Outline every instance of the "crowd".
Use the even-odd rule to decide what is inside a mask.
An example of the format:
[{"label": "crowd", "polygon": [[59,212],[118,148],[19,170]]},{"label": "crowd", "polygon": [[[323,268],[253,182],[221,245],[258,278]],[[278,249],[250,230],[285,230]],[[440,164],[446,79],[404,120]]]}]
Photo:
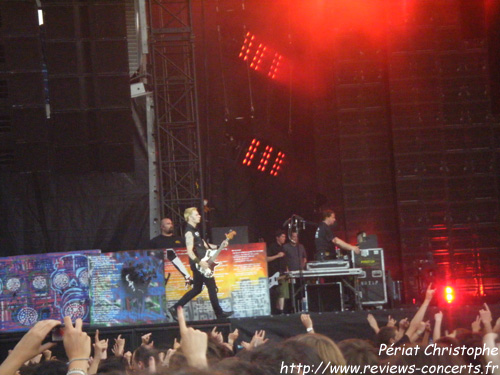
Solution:
[{"label": "crowd", "polygon": [[180,335],[180,342],[175,341],[173,347],[167,350],[156,348],[151,340],[151,333],[142,336],[142,344],[132,352],[124,352],[125,339],[116,336],[112,348],[108,340],[100,339],[98,330],[93,340],[82,330],[82,321],[77,319],[74,325],[69,317],[65,317],[63,340],[66,358],[53,358],[50,349],[56,344],[45,340],[62,322],[55,320],[40,321],[26,333],[0,366],[0,375],[87,375],[210,374],[233,375],[326,374],[500,374],[500,345],[497,340],[500,329],[500,317],[494,325],[491,312],[486,304],[479,311],[476,320],[471,323],[471,327],[458,329],[452,332],[442,332],[443,313],[439,312],[435,314],[432,327],[430,320],[425,320],[427,309],[436,291],[429,286],[424,301],[412,319],[403,319],[397,322],[389,316],[385,325],[381,327],[371,314],[367,314],[367,322],[375,333],[376,342],[358,339],[348,339],[337,343],[314,329],[313,321],[308,314],[301,314],[304,333],[278,342],[267,340],[265,331],[256,331],[250,342],[240,341],[237,329],[225,337],[214,328],[209,334],[187,326],[182,307],[178,307],[177,312]]}]

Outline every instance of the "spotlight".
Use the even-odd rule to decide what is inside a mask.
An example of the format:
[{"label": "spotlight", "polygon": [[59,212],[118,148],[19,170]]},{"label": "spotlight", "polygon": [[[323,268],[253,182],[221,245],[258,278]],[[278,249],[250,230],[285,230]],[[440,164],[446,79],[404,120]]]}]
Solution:
[{"label": "spotlight", "polygon": [[254,137],[244,148],[243,155],[241,162],[244,165],[250,167],[254,158],[256,157],[256,163],[254,165],[258,171],[268,173],[272,176],[277,176],[282,166],[285,156],[284,152],[269,144]]},{"label": "spotlight", "polygon": [[446,286],[444,289],[444,297],[447,303],[450,304],[455,300],[455,292],[454,288],[450,286]]}]

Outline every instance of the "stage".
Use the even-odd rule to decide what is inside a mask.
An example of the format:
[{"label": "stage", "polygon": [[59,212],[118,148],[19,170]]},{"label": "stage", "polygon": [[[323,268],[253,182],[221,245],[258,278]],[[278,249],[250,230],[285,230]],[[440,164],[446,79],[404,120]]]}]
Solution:
[{"label": "stage", "polygon": [[[315,331],[328,336],[337,342],[350,338],[357,338],[375,341],[375,336],[366,319],[368,313],[373,314],[381,326],[385,325],[388,315],[397,320],[407,317],[411,320],[419,306],[406,306],[401,308],[393,309],[311,313]],[[192,327],[208,332],[215,326],[227,337],[227,333],[237,328],[240,334],[237,344],[242,340],[249,341],[256,330],[265,330],[267,338],[274,342],[306,332],[300,321],[300,313],[294,314],[271,316],[261,316],[250,318],[240,318],[224,320],[193,321],[188,323]],[[85,330],[91,336],[95,335],[95,330],[99,329],[101,338],[109,338],[111,347],[115,337],[120,334],[126,339],[126,350],[132,350],[139,345],[141,336],[150,332],[156,347],[161,348],[170,347],[173,343],[174,339],[179,337],[178,325],[172,321],[167,323],[146,325],[107,327],[88,326]],[[445,315],[443,322],[443,331],[460,327],[470,329],[470,324],[476,317],[481,306],[473,306],[449,305],[446,309],[435,306],[430,306],[424,319],[433,321],[434,314],[441,309]],[[0,333],[0,359],[2,360],[6,357],[8,350],[12,348],[22,336],[23,332]],[[500,304],[489,306],[494,320],[500,316]],[[62,343],[53,350],[55,356],[62,355],[63,351]]]}]

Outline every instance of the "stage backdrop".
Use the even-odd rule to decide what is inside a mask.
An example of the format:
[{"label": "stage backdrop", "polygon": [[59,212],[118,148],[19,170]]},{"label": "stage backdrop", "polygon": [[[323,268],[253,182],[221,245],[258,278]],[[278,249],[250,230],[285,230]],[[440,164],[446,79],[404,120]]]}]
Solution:
[{"label": "stage backdrop", "polygon": [[52,253],[0,258],[0,331],[26,330],[40,320],[49,319],[62,320],[65,315],[70,316],[74,320],[80,317],[85,322],[90,322],[89,282],[88,263],[87,256],[93,254],[100,254],[100,249],[65,253]]},{"label": "stage backdrop", "polygon": [[164,255],[162,250],[136,250],[102,254],[98,256],[89,256],[89,266],[91,278],[90,296],[92,301],[91,318],[91,324],[100,325],[122,325],[159,323],[167,321],[164,308],[165,303],[164,268],[163,259]]},{"label": "stage backdrop", "polygon": [[[217,259],[220,264],[215,270],[215,276],[220,304],[224,311],[234,311],[233,317],[248,317],[270,315],[270,305],[268,287],[266,252],[266,243],[251,243],[253,244],[229,245],[227,250],[223,250]],[[184,277],[166,257],[165,260],[165,277],[167,281],[166,288],[167,303],[169,307],[181,298],[189,289],[185,284]],[[203,292],[184,307],[187,320],[199,320],[214,319],[215,315],[211,306],[206,288],[204,286]],[[186,249],[174,249],[177,254],[191,274],[189,262]]]}]

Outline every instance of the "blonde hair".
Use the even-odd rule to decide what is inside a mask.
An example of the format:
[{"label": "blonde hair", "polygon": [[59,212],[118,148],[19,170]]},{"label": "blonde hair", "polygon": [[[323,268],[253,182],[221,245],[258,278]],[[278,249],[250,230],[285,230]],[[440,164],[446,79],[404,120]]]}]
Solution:
[{"label": "blonde hair", "polygon": [[197,208],[195,207],[190,207],[186,209],[185,208],[184,214],[184,218],[187,223],[189,219],[189,218],[194,211],[197,211]]}]

